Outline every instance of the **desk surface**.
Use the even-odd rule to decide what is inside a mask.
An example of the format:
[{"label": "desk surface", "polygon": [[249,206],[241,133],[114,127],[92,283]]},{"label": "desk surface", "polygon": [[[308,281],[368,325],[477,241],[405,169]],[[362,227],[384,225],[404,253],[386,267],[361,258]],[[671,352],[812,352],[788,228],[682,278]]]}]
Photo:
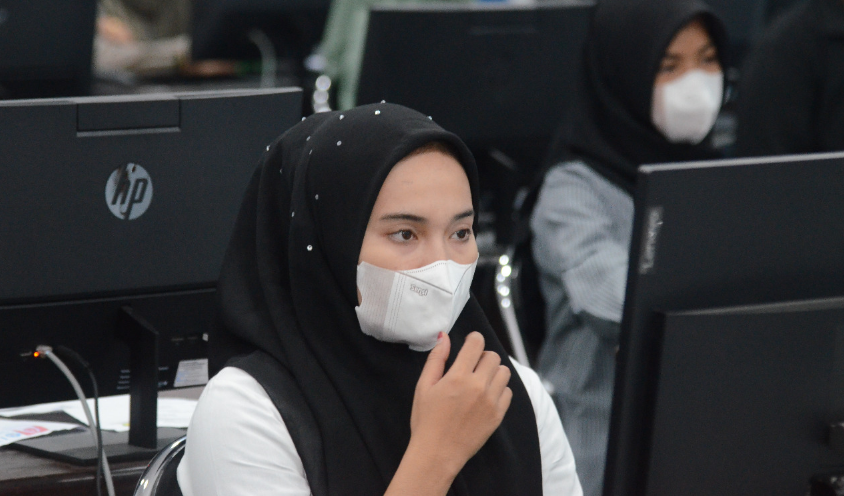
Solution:
[{"label": "desk surface", "polygon": [[[88,496],[95,494],[95,467],[81,467],[47,459],[3,447],[0,451],[0,496],[33,496],[37,495]],[[111,465],[116,495],[131,495],[137,482],[146,466],[146,462],[127,462]]]},{"label": "desk surface", "polygon": [[[82,467],[39,457],[4,447],[0,449],[0,496],[34,496],[38,495],[65,496],[90,496],[95,494],[95,481],[96,467]],[[138,480],[146,467],[147,462],[140,461],[110,464],[115,488],[116,495],[131,495]],[[202,390],[200,387],[162,392],[162,396],[190,398],[197,399]]]}]

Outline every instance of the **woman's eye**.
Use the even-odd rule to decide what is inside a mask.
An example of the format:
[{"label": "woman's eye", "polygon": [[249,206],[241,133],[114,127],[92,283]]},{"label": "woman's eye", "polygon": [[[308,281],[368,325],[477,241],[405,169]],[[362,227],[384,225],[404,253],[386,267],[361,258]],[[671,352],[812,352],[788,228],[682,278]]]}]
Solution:
[{"label": "woman's eye", "polygon": [[713,57],[708,57],[704,59],[704,63],[708,65],[716,64],[719,63],[719,60],[717,56],[711,56]]},{"label": "woman's eye", "polygon": [[464,240],[468,238],[471,234],[471,230],[469,229],[462,229],[457,231],[456,231],[453,236],[460,240]]},{"label": "woman's eye", "polygon": [[414,237],[414,233],[410,230],[400,230],[391,234],[390,237],[396,241],[405,242],[412,240]]},{"label": "woman's eye", "polygon": [[660,67],[660,73],[665,74],[669,74],[674,72],[677,68],[677,66],[673,64],[667,64],[669,65],[664,65]]}]

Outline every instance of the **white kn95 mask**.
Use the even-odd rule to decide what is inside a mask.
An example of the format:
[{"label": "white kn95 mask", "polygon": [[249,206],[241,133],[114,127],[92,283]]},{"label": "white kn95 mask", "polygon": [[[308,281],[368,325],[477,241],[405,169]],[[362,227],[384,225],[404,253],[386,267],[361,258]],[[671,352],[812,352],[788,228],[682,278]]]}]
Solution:
[{"label": "white kn95 mask", "polygon": [[688,72],[674,81],[657,85],[654,90],[652,113],[652,121],[656,128],[672,143],[685,143],[698,144],[705,138],[714,124],[721,107],[723,95],[723,75],[720,71],[714,73],[696,69]]},{"label": "white kn95 mask", "polygon": [[362,262],[357,266],[357,286],[361,296],[361,304],[355,308],[362,331],[373,338],[386,342],[407,344],[412,351],[429,351],[436,345],[439,332],[448,334],[470,297],[470,288],[478,259],[470,264],[459,264],[451,260],[441,260],[417,269],[400,271],[393,271]]}]

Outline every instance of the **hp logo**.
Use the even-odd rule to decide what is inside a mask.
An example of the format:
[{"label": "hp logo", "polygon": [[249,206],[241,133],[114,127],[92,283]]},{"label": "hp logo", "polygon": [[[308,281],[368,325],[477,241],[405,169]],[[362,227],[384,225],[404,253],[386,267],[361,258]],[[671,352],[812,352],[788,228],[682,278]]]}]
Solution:
[{"label": "hp logo", "polygon": [[145,213],[151,202],[153,194],[153,187],[151,179],[147,171],[138,164],[130,163],[115,170],[108,179],[105,190],[106,203],[113,214],[120,219],[127,220],[132,220],[136,219]]}]

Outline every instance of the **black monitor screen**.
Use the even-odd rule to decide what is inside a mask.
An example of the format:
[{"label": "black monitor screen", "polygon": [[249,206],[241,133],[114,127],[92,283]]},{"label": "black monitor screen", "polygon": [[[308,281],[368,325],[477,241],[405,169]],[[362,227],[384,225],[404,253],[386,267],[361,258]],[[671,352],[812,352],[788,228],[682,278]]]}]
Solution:
[{"label": "black monitor screen", "polygon": [[259,48],[249,35],[257,29],[269,38],[278,57],[302,60],[319,41],[322,34],[330,2],[326,0],[194,0],[193,5],[194,12],[192,27],[192,56],[196,59],[221,59],[254,60],[260,58]]},{"label": "black monitor screen", "polygon": [[683,312],[668,312],[664,318],[646,482],[646,494],[764,494],[768,495],[827,494],[807,491],[815,477],[817,486],[831,489],[831,476],[844,473],[844,450],[830,437],[844,433],[844,373],[844,298],[838,298]]},{"label": "black monitor screen", "polygon": [[3,220],[0,241],[0,333],[3,337],[0,362],[0,407],[74,398],[73,389],[49,362],[27,358],[38,344],[71,347],[92,364],[101,383],[100,395],[128,392],[130,346],[118,337],[124,306],[156,329],[159,335],[159,387],[168,388],[192,381],[175,377],[182,361],[207,357],[203,338],[213,318],[215,285],[245,188],[266,146],[301,118],[301,90],[280,89],[140,96],[14,101],[0,104],[0,216]]},{"label": "black monitor screen", "polygon": [[13,98],[35,98],[61,96],[79,96],[88,94],[91,80],[92,53],[97,1],[93,0],[70,1],[64,0],[0,0],[0,99]]},{"label": "black monitor screen", "polygon": [[473,147],[477,144],[488,146],[530,141],[543,154],[551,136],[564,116],[581,62],[582,48],[592,11],[592,3],[569,2],[565,3],[543,3],[527,6],[499,5],[456,5],[376,6],[371,12],[356,101],[361,105],[383,100],[408,106],[428,115],[445,128],[457,134]]},{"label": "black monitor screen", "polygon": [[[677,316],[674,312],[840,297],[844,292],[844,153],[737,160],[641,167],[639,171],[629,273],[616,377],[605,482],[606,495],[695,494],[725,494],[713,488],[746,487],[747,481],[759,481],[758,488],[781,487],[778,491],[735,490],[729,494],[796,494],[787,488],[806,488],[810,478],[831,468],[844,468],[844,458],[833,454],[820,430],[819,420],[831,421],[841,412],[830,400],[828,387],[844,369],[844,358],[822,347],[837,341],[836,326],[797,330],[793,314],[772,319],[784,323],[764,334],[765,321],[703,321],[703,317]],[[743,385],[749,374],[768,375],[773,384],[781,384],[781,409],[754,408],[755,422],[769,426],[765,434],[754,442],[780,450],[762,458],[739,478],[735,470],[707,471],[709,466],[690,467],[711,476],[710,490],[662,492],[666,478],[658,474],[683,473],[677,468],[666,471],[666,463],[694,463],[696,444],[671,444],[665,434],[685,419],[676,419],[666,424],[665,412],[672,412],[670,402],[691,398],[696,392],[676,393],[685,373],[690,373],[686,388],[697,388],[693,374],[712,373],[710,386],[721,391],[708,397],[710,409],[720,410],[726,426],[711,422],[684,424],[715,443],[747,418],[742,417],[754,403],[754,398],[733,399],[752,392]],[[750,441],[744,436],[707,452],[734,461]],[[771,459],[792,460],[786,449],[812,458],[775,471],[763,462]],[[700,354],[687,371],[673,372],[669,364],[677,363],[680,352]],[[719,353],[719,343],[726,347],[752,346],[759,352]],[[710,331],[723,325],[724,332],[695,337],[684,329]],[[805,381],[799,389],[787,388],[789,372]],[[759,405],[772,404],[759,388]],[[816,371],[806,362],[816,352]],[[788,423],[780,423],[784,411],[793,416]],[[753,357],[763,363],[747,363]]]}]

